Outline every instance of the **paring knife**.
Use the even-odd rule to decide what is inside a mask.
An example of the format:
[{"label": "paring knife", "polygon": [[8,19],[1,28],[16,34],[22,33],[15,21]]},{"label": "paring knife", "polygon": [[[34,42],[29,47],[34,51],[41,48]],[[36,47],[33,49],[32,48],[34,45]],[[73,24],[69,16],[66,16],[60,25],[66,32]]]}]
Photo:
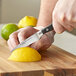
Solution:
[{"label": "paring knife", "polygon": [[14,48],[11,52],[18,48],[22,47],[26,47],[33,43],[37,41],[46,33],[53,30],[53,27],[51,23],[50,25],[41,30],[29,37],[21,43]]}]

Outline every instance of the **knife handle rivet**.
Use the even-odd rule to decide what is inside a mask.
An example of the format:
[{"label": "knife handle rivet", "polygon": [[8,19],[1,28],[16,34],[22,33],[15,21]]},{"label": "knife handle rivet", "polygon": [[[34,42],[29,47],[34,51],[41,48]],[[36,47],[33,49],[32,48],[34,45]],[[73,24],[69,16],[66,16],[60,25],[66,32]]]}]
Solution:
[{"label": "knife handle rivet", "polygon": [[49,29],[46,29],[46,31],[49,31]]}]

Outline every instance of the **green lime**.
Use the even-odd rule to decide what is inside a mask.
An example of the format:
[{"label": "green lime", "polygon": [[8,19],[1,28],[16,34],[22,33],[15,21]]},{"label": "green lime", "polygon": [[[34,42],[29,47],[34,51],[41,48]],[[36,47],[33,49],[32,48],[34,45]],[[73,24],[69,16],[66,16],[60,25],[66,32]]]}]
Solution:
[{"label": "green lime", "polygon": [[10,39],[9,38],[9,35],[15,31],[18,30],[18,26],[15,24],[9,23],[11,24],[6,24],[2,27],[1,32],[1,36],[6,40]]}]

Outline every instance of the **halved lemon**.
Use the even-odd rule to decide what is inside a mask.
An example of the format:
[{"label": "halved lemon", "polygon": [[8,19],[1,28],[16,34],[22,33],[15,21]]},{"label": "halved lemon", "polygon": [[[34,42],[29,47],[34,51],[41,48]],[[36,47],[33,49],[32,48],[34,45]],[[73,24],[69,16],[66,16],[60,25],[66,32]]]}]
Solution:
[{"label": "halved lemon", "polygon": [[40,61],[41,60],[41,56],[38,52],[38,51],[32,48],[28,47],[21,47],[23,48],[19,48],[13,51],[11,55],[8,59],[8,60],[22,62],[27,62]]}]

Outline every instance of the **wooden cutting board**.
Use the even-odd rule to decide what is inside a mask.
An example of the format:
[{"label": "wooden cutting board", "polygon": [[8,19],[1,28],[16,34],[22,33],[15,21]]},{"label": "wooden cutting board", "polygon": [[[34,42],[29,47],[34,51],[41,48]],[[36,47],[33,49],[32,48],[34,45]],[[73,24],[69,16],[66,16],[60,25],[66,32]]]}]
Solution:
[{"label": "wooden cutting board", "polygon": [[0,76],[76,76],[76,56],[74,56],[71,54],[53,45],[46,51],[42,52],[41,51],[42,59],[42,60],[38,62],[16,62],[8,61],[7,59],[10,55],[11,54],[8,48],[6,41],[5,41],[1,39],[0,40]]}]

